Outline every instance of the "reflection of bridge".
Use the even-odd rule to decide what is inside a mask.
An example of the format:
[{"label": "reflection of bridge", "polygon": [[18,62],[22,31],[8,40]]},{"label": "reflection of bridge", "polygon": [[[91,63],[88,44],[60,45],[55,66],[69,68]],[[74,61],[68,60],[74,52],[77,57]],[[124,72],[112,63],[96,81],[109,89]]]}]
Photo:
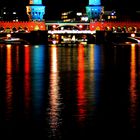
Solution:
[{"label": "reflection of bridge", "polygon": [[121,22],[116,21],[112,21],[108,22],[107,21],[101,22],[86,22],[88,23],[82,22],[61,22],[57,21],[53,22],[48,21],[44,22],[34,21],[14,22],[7,22],[1,21],[0,24],[0,29],[6,29],[8,28],[12,30],[14,28],[18,29],[19,28],[26,28],[30,31],[37,30],[71,30],[87,30],[91,31],[102,30],[111,30],[115,32],[140,32],[140,22],[124,21],[119,21]]}]

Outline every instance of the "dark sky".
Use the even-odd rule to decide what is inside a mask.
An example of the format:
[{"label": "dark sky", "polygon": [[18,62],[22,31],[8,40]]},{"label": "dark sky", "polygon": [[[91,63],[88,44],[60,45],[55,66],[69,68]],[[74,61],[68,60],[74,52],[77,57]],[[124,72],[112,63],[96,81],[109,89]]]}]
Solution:
[{"label": "dark sky", "polygon": [[[47,10],[48,8],[48,14],[47,12],[45,13],[49,15],[47,16],[51,16],[51,17],[56,15],[56,13],[59,13],[61,11],[67,10],[66,11],[69,9],[70,10],[77,9],[82,11],[85,10],[85,6],[89,5],[88,4],[88,0],[44,0],[45,3],[46,1]],[[101,4],[104,6],[105,10],[110,10],[115,9],[119,10],[120,8],[120,11],[128,11],[130,12],[132,10],[140,10],[140,7],[138,3],[139,3],[139,0],[101,0]]]},{"label": "dark sky", "polygon": [[[51,19],[52,19],[58,16],[61,12],[69,10],[73,10],[75,9],[80,11],[84,11],[85,10],[85,6],[88,5],[88,0],[42,0],[44,5],[46,6],[46,16]],[[129,11],[134,10],[140,10],[139,1],[137,0],[101,0],[101,4],[105,7],[105,10],[120,9],[121,11],[125,11],[125,10]],[[29,1],[30,0],[0,0],[0,6],[7,5],[12,6],[17,8],[21,11],[23,11],[25,12],[26,7],[24,6],[28,5]]]}]

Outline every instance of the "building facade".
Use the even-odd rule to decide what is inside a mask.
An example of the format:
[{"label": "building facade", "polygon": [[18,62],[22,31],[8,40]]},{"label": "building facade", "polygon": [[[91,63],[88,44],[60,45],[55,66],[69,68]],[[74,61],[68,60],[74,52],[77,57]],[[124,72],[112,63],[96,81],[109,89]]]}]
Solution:
[{"label": "building facade", "polygon": [[42,5],[42,0],[30,0],[29,3],[28,7],[27,5],[26,7],[26,11],[29,18],[29,21],[43,21],[44,19],[45,10],[45,6]]}]

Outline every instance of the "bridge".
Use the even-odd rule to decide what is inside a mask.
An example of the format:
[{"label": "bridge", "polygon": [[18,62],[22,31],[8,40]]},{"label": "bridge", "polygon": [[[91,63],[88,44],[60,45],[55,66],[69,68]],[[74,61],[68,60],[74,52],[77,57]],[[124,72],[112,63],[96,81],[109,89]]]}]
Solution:
[{"label": "bridge", "polygon": [[[41,30],[53,31],[54,34],[58,34],[59,32],[57,31],[61,31],[63,33],[65,32],[62,30],[67,30],[66,34],[67,33],[71,32],[73,30],[77,31],[77,34],[79,30],[81,33],[85,33],[86,31],[89,33],[93,33],[93,31],[100,30],[110,31],[117,32],[140,32],[140,21],[135,22],[133,21],[111,21],[93,22],[71,22],[53,21],[27,21],[11,22],[13,21],[8,22],[4,21],[0,21],[0,31],[12,30],[25,29],[29,31]],[[69,30],[69,32],[67,31]]]}]

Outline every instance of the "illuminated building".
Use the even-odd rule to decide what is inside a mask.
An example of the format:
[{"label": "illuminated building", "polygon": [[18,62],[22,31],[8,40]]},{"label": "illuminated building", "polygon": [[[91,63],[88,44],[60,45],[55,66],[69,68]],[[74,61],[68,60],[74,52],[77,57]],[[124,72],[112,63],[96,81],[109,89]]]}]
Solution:
[{"label": "illuminated building", "polygon": [[61,20],[63,20],[63,22],[71,22],[76,20],[75,17],[75,13],[72,11],[66,11],[68,12],[63,12],[61,15]]},{"label": "illuminated building", "polygon": [[103,18],[107,21],[113,21],[117,20],[118,16],[118,12],[117,14],[115,10],[110,10],[112,11],[104,11],[104,13]]},{"label": "illuminated building", "polygon": [[45,6],[42,5],[42,0],[30,0],[29,5],[30,6],[26,6],[26,11],[30,21],[43,21],[44,20],[43,17],[45,13]]},{"label": "illuminated building", "polygon": [[89,0],[89,4],[90,5],[86,6],[86,12],[88,16],[89,19],[98,20],[100,20],[101,19],[104,12],[104,8],[105,7],[101,6],[101,1],[99,0]]},{"label": "illuminated building", "polygon": [[73,22],[77,21],[82,22],[87,22],[88,20],[88,18],[86,14],[81,12],[72,11],[69,11],[61,13],[61,20],[64,22]]}]

